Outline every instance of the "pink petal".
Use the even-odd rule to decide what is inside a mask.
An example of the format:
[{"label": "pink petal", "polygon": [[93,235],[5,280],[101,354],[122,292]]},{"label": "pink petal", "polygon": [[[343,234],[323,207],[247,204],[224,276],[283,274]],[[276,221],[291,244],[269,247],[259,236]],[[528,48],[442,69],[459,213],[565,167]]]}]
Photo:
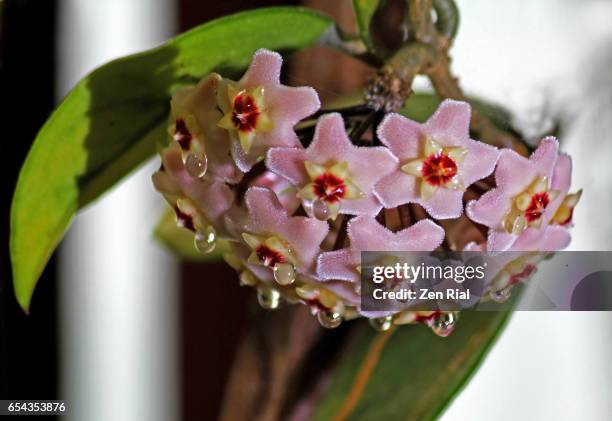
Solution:
[{"label": "pink petal", "polygon": [[517,237],[504,231],[489,230],[487,241],[487,250],[493,252],[498,252],[505,251],[512,247],[515,242]]},{"label": "pink petal", "polygon": [[503,149],[500,154],[495,174],[496,183],[499,188],[502,188],[507,195],[513,196],[523,191],[528,185],[532,183],[537,174],[532,162],[528,159],[509,149]]},{"label": "pink petal", "polygon": [[305,185],[308,179],[308,175],[305,169],[304,160],[305,162],[305,152],[303,149],[295,148],[273,148],[268,151],[266,161],[266,165],[268,169],[285,178],[295,185]]},{"label": "pink petal", "polygon": [[286,211],[274,193],[269,189],[251,186],[245,195],[245,201],[249,214],[249,231],[254,233],[275,234],[288,242],[306,271],[311,270],[314,266],[316,255],[321,251],[319,247],[329,230],[327,222],[305,217],[289,217]]},{"label": "pink petal", "polygon": [[470,219],[485,226],[495,228],[499,226],[510,208],[511,204],[511,196],[507,195],[501,188],[495,188],[486,192],[477,200],[469,201],[466,207],[466,213]]},{"label": "pink petal", "polygon": [[292,126],[301,120],[312,114],[320,108],[320,101],[317,93],[312,87],[291,87],[280,85],[266,91],[266,105],[274,121],[285,120],[289,122]]},{"label": "pink petal", "polygon": [[317,158],[321,161],[326,161],[330,159],[340,159],[349,153],[352,145],[345,130],[343,118],[339,113],[330,113],[324,115],[318,119],[312,143],[307,150],[309,157]]},{"label": "pink petal", "polygon": [[528,228],[516,238],[516,240],[510,249],[513,251],[534,251],[540,249],[540,245],[544,236],[545,230],[544,228],[532,228]]},{"label": "pink petal", "polygon": [[550,179],[552,176],[553,168],[557,159],[559,143],[557,139],[549,136],[545,138],[539,143],[538,147],[531,156],[530,159],[541,175],[548,177]]},{"label": "pink petal", "polygon": [[433,250],[441,244],[444,238],[444,230],[439,226],[430,220],[422,220],[411,226],[395,233],[394,233],[374,219],[368,217],[363,216],[352,219],[348,226],[348,233],[351,249],[359,251],[429,251]]},{"label": "pink petal", "polygon": [[466,187],[478,180],[482,179],[490,175],[494,170],[498,160],[500,153],[498,149],[485,143],[467,139],[464,146],[469,150],[464,160],[460,165],[461,176]]},{"label": "pink petal", "polygon": [[[464,140],[469,138],[469,127],[471,115],[471,108],[468,103],[449,99],[445,99],[440,105],[434,114],[428,120],[425,124],[425,131],[436,139],[436,140],[445,144],[456,144],[452,142]],[[456,145],[459,146],[458,142]]]},{"label": "pink petal", "polygon": [[173,147],[169,147],[164,150],[162,154],[163,163],[165,170],[170,178],[174,181],[186,197],[187,196],[200,209],[205,216],[207,220],[217,228],[223,225],[223,215],[231,206],[234,199],[234,195],[230,188],[224,183],[216,181],[204,180],[197,179],[188,174],[183,163],[180,149]]},{"label": "pink petal", "polygon": [[353,215],[366,215],[374,217],[379,213],[382,208],[381,204],[378,200],[373,194],[366,195],[366,197],[359,199],[346,200],[342,201],[339,212],[341,213]]},{"label": "pink petal", "polygon": [[289,218],[286,211],[274,193],[274,192],[266,188],[256,187],[250,187],[245,195],[245,201],[250,217],[250,225],[255,228],[256,232],[276,232],[276,229]]},{"label": "pink petal", "polygon": [[437,219],[447,219],[459,217],[463,211],[463,201],[462,203],[463,192],[444,188],[438,188],[436,192],[426,201],[422,201],[419,196],[416,203],[420,203],[427,211],[431,216]]},{"label": "pink petal", "polygon": [[257,162],[258,157],[255,153],[246,154],[237,139],[232,138],[230,148],[231,155],[236,165],[241,171],[245,173],[249,171]]},{"label": "pink petal", "polygon": [[424,135],[421,125],[400,115],[392,112],[385,117],[378,127],[377,134],[383,144],[387,146],[396,157],[403,161],[418,157],[419,153],[420,142]]},{"label": "pink petal", "polygon": [[359,273],[355,270],[359,263],[360,254],[347,249],[340,250],[322,253],[318,258],[317,267],[317,274],[321,279],[323,281],[338,280],[349,281],[355,283],[359,282],[360,278]]},{"label": "pink petal", "polygon": [[399,241],[397,245],[401,248],[397,251],[432,251],[438,247],[443,242],[445,235],[444,229],[432,221],[427,219],[418,222],[410,227],[400,231],[395,234]]},{"label": "pink petal", "polygon": [[372,190],[376,182],[386,175],[398,169],[398,161],[388,149],[383,147],[354,147],[352,151],[345,158],[351,169],[351,180],[356,183],[365,194]]},{"label": "pink petal", "polygon": [[571,158],[569,155],[562,153],[558,157],[554,167],[553,174],[551,182],[551,188],[554,190],[560,190],[561,195],[565,195],[569,190],[571,183],[572,163]]},{"label": "pink petal", "polygon": [[567,228],[560,226],[557,225],[553,226],[548,226],[546,230],[542,240],[538,248],[543,251],[556,251],[561,250],[567,247],[571,241],[571,234]]},{"label": "pink petal", "polygon": [[280,73],[282,65],[282,58],[280,54],[266,49],[260,49],[255,52],[249,67],[239,82],[240,86],[249,87],[277,85],[280,83]]},{"label": "pink petal", "polygon": [[374,192],[376,196],[385,208],[393,208],[405,203],[415,203],[418,199],[416,192],[416,178],[400,171],[396,171],[386,176],[376,184]]}]

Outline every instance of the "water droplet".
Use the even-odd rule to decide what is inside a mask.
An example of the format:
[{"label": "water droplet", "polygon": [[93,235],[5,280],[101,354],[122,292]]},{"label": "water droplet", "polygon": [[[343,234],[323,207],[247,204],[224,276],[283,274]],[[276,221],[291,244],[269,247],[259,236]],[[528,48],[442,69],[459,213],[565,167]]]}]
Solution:
[{"label": "water droplet", "polygon": [[200,253],[205,254],[212,252],[215,248],[216,244],[216,230],[211,226],[207,226],[203,232],[196,232],[194,239],[194,243],[195,247]]},{"label": "water droplet", "polygon": [[499,289],[490,291],[489,295],[492,300],[500,304],[506,302],[511,296],[511,286],[506,286],[506,287]]},{"label": "water droplet", "polygon": [[273,271],[275,281],[279,284],[284,286],[292,284],[296,278],[296,274],[295,269],[293,265],[289,263],[279,263],[274,266]]},{"label": "water droplet", "polygon": [[281,295],[279,291],[273,288],[265,286],[260,286],[257,290],[257,298],[259,303],[262,308],[269,310],[274,310],[278,308],[280,304],[281,300]]},{"label": "water droplet", "polygon": [[317,314],[317,319],[322,326],[329,329],[337,328],[341,324],[343,320],[341,314],[331,311],[319,311]]},{"label": "water droplet", "polygon": [[207,158],[205,154],[200,157],[192,153],[188,153],[185,159],[185,167],[187,171],[191,176],[195,178],[199,178],[203,177],[206,173],[207,169]]},{"label": "water droplet", "polygon": [[393,318],[389,314],[389,316],[377,318],[369,319],[369,322],[372,327],[376,330],[381,332],[388,331],[392,326]]},{"label": "water droplet", "polygon": [[324,221],[330,218],[330,211],[328,206],[326,202],[320,199],[315,199],[312,204],[312,210],[313,214],[316,219]]},{"label": "water droplet", "polygon": [[435,317],[430,325],[433,332],[438,336],[442,337],[446,337],[450,335],[453,331],[456,325],[457,315],[452,312],[447,313],[441,313]]}]

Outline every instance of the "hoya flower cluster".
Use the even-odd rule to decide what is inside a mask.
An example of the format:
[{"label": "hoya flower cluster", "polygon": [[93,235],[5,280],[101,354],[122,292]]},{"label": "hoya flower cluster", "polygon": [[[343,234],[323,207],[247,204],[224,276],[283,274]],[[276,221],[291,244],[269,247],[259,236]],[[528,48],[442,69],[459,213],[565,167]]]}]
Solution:
[{"label": "hoya flower cluster", "polygon": [[280,84],[281,57],[276,53],[259,49],[243,77],[236,82],[211,73],[196,86],[179,91],[172,99],[169,129],[171,144],[161,151],[162,164],[152,181],[175,210],[178,224],[195,233],[195,247],[203,253],[213,250],[218,237],[230,241],[232,252],[225,260],[239,272],[241,284],[257,288],[259,304],[273,310],[282,300],[306,304],[324,327],[336,327],[344,320],[362,316],[371,319],[373,325],[384,330],[395,324],[424,322],[443,337],[452,331],[456,314],[405,310],[391,314],[371,314],[360,309],[360,251],[432,251],[437,249],[497,251],[513,250],[526,252],[524,260],[511,262],[490,284],[490,297],[499,300],[506,298],[512,285],[525,279],[543,252],[558,250],[568,245],[573,210],[580,194],[570,194],[571,158],[558,152],[558,140],[545,137],[530,158],[469,138],[470,105],[446,99],[426,123],[420,124],[395,113],[387,114],[361,106],[348,108],[343,112],[322,113],[316,91],[308,87],[290,87]]}]

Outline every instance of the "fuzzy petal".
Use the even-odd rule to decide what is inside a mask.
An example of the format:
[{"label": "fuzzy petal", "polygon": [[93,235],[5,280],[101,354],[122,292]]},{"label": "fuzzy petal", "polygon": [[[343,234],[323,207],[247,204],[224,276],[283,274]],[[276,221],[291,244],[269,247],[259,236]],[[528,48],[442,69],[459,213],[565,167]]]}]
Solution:
[{"label": "fuzzy petal", "polygon": [[262,86],[267,87],[271,85],[276,85],[280,83],[280,75],[282,64],[282,58],[280,54],[266,49],[260,49],[255,52],[250,65],[240,81],[240,85],[253,87],[261,85]]},{"label": "fuzzy petal", "polygon": [[[305,150],[290,148],[275,148],[270,150],[267,157],[267,165],[269,169],[284,177],[301,190],[312,181],[313,174],[309,175],[305,165],[317,167],[322,172],[327,169],[342,168],[340,176],[347,185],[354,187],[352,191],[359,191],[364,197],[348,196],[341,199],[339,213],[375,216],[380,210],[382,206],[373,191],[375,183],[385,175],[397,169],[398,161],[386,147],[358,147],[352,144],[346,133],[341,115],[336,113],[331,113],[319,118],[311,145]],[[307,202],[304,207],[309,209],[311,203]],[[311,201],[312,197],[307,197],[305,201]]]},{"label": "fuzzy petal", "polygon": [[424,134],[421,125],[398,114],[394,113],[390,113],[383,119],[378,128],[377,133],[382,143],[388,147],[394,155],[402,161],[417,157],[419,154],[420,141],[424,138]]},{"label": "fuzzy petal", "polygon": [[266,98],[269,108],[274,111],[272,117],[275,121],[282,120],[289,121],[291,126],[295,125],[299,121],[312,114],[320,108],[320,101],[317,93],[312,87],[291,87],[279,85],[273,89],[268,91]]},{"label": "fuzzy petal", "polygon": [[306,171],[304,163],[305,159],[305,150],[294,148],[273,148],[268,151],[266,161],[266,165],[268,169],[285,178],[294,185],[303,185],[307,183],[308,179],[308,175]]},{"label": "fuzzy petal", "polygon": [[511,205],[511,197],[505,194],[503,190],[499,189],[492,189],[482,195],[479,200],[473,200],[468,203],[466,207],[466,213],[470,219],[478,223],[491,227],[498,227],[507,213]]},{"label": "fuzzy petal", "polygon": [[556,138],[550,136],[541,140],[537,148],[529,159],[539,171],[540,175],[548,177],[550,179],[553,173],[553,169],[558,156],[558,152],[559,144]]},{"label": "fuzzy petal", "polygon": [[463,211],[463,205],[462,201],[463,193],[462,191],[457,191],[444,188],[438,188],[431,198],[425,201],[418,199],[417,202],[422,204],[422,205],[433,218],[440,219],[447,219],[460,217]]},{"label": "fuzzy petal", "polygon": [[348,249],[341,250],[322,253],[319,257],[317,264],[317,273],[322,281],[329,281],[338,280],[349,281],[354,283],[358,283],[360,279],[360,276],[356,269],[359,264],[360,254]]},{"label": "fuzzy petal", "polygon": [[427,133],[434,137],[438,141],[445,141],[452,142],[459,139],[464,140],[469,139],[469,127],[471,115],[471,106],[466,102],[458,101],[447,99],[442,102],[434,114],[428,120],[425,124]]},{"label": "fuzzy petal", "polygon": [[417,201],[416,186],[416,182],[415,178],[402,172],[396,171],[386,176],[375,185],[375,193],[385,208],[393,208],[405,203],[413,203]]},{"label": "fuzzy petal", "polygon": [[468,186],[475,182],[488,176],[493,172],[497,163],[500,153],[498,149],[482,142],[477,142],[468,138],[466,145],[468,152],[465,158],[461,165],[461,174],[464,184]]},{"label": "fuzzy petal", "polygon": [[533,180],[537,174],[536,170],[530,160],[509,149],[503,149],[500,154],[498,164],[495,173],[496,184],[509,196],[513,196],[523,191]]},{"label": "fuzzy petal", "polygon": [[266,188],[256,187],[251,187],[245,195],[245,201],[249,214],[249,220],[246,228],[250,232],[265,235],[277,235],[289,243],[292,250],[300,262],[299,271],[306,273],[314,269],[315,259],[320,250],[320,245],[330,229],[325,221],[320,221],[312,218],[302,217],[290,217],[272,190]]},{"label": "fuzzy petal", "polygon": [[539,246],[539,249],[543,251],[556,251],[561,250],[567,247],[571,241],[571,235],[568,229],[561,226],[556,225],[554,226],[547,226],[545,233]]}]

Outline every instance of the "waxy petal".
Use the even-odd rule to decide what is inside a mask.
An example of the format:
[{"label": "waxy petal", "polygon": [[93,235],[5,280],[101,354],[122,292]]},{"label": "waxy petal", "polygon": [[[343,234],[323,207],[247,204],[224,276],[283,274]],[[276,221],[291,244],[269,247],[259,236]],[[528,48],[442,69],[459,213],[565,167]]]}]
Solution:
[{"label": "waxy petal", "polygon": [[292,252],[300,262],[297,268],[299,272],[307,274],[314,268],[315,258],[320,251],[320,245],[327,234],[329,229],[327,222],[305,217],[290,217],[272,190],[266,188],[256,187],[251,187],[245,195],[245,201],[248,211],[248,220],[245,227],[246,232],[264,235],[276,235],[288,243]]},{"label": "waxy petal", "polygon": [[451,100],[445,100],[440,105],[436,111],[428,120],[425,124],[425,132],[437,140],[451,143],[459,139],[464,140],[469,139],[469,127],[471,116],[471,106],[466,102]]},{"label": "waxy petal", "polygon": [[[315,112],[320,106],[318,95],[314,89],[307,87],[289,87],[280,84],[280,72],[282,64],[282,57],[277,53],[260,48],[255,54],[251,64],[241,80],[232,87],[234,82],[228,82],[220,86],[220,90],[227,89],[252,89],[258,87],[263,87],[263,95],[257,105],[263,108],[259,120],[252,133],[248,134],[248,148],[244,147],[247,134],[241,134],[236,130],[228,130],[231,141],[231,155],[239,169],[244,172],[248,172],[257,162],[264,158],[269,149],[275,147],[281,147],[302,148],[294,128],[298,122]],[[217,97],[220,106],[226,114],[231,112],[231,104],[222,91]]]},{"label": "waxy petal", "polygon": [[[469,139],[470,106],[466,103],[446,99],[425,124],[419,124],[397,114],[391,114],[385,118],[379,127],[378,134],[382,143],[386,145],[400,161],[399,169],[379,182],[375,188],[375,193],[386,209],[409,203],[417,203],[423,206],[432,217],[439,219],[459,218],[463,210],[463,191],[471,184],[490,175],[493,171],[500,153],[495,147]],[[419,161],[423,161],[423,165],[419,167]]]},{"label": "waxy petal", "polygon": [[[221,235],[225,233],[223,219],[225,212],[230,209],[234,200],[234,193],[226,184],[218,181],[204,180],[192,177],[186,170],[182,160],[181,149],[173,145],[162,151],[163,170],[159,171],[155,176],[156,186],[163,194],[175,196],[168,199],[175,200],[179,198],[177,192],[192,201]],[[166,190],[169,185],[173,185],[172,189]]]},{"label": "waxy petal", "polygon": [[208,161],[207,178],[218,178],[226,182],[235,183],[243,176],[234,163],[230,155],[230,141],[226,131],[218,127],[216,123],[222,116],[216,105],[216,92],[221,77],[215,73],[204,78],[194,87],[184,88],[176,92],[172,99],[171,124],[175,123],[179,118],[188,119],[194,116],[197,123],[198,133],[194,135],[192,142],[198,142],[202,145],[192,145],[196,155],[199,149],[203,149]]},{"label": "waxy petal", "polygon": [[[284,177],[301,189],[310,184],[312,175],[323,167],[327,170],[331,169],[341,175],[349,174],[349,179],[344,181],[351,184],[349,190],[355,187],[362,193],[362,197],[357,199],[343,198],[340,203],[339,213],[375,215],[380,211],[381,205],[373,193],[374,184],[384,176],[397,168],[397,159],[384,147],[358,147],[352,144],[345,130],[341,115],[332,112],[320,118],[317,124],[313,140],[310,146],[304,150],[285,148],[273,148],[268,153],[266,163],[269,169]],[[340,166],[340,163],[346,163],[347,167]],[[306,199],[309,195],[305,194],[301,196]],[[307,166],[311,168],[310,175]],[[336,164],[332,168],[327,166]]]},{"label": "waxy petal", "polygon": [[322,253],[319,257],[317,267],[317,272],[322,281],[326,281],[338,279],[358,283],[360,276],[356,269],[361,264],[361,251],[431,251],[438,247],[443,241],[445,234],[442,228],[430,220],[422,220],[409,227],[394,233],[374,219],[366,216],[361,216],[351,220],[347,228],[350,244],[348,248],[335,251]]}]

